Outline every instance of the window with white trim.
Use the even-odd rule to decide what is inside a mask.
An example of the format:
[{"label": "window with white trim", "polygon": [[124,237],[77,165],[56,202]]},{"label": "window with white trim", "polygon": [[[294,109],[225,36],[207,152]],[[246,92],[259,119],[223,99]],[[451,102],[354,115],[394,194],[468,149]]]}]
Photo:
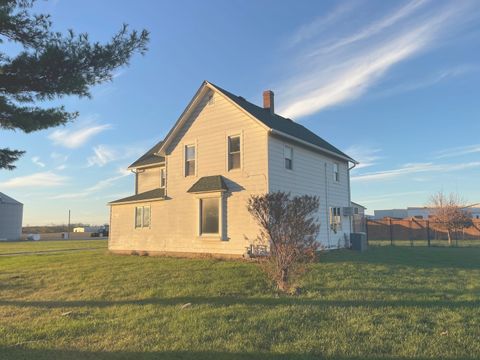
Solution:
[{"label": "window with white trim", "polygon": [[135,228],[139,228],[150,227],[151,216],[150,215],[150,206],[140,206],[135,208]]},{"label": "window with white trim", "polygon": [[241,168],[241,139],[240,135],[234,135],[232,136],[228,136],[228,170],[239,169]]},{"label": "window with white trim", "polygon": [[285,168],[289,170],[292,170],[293,168],[293,149],[291,146],[285,145],[284,148],[284,156]]},{"label": "window with white trim", "polygon": [[339,182],[340,181],[339,170],[339,164],[335,162],[334,164],[333,162],[333,178],[335,182]]},{"label": "window with white trim", "polygon": [[342,229],[341,211],[341,207],[330,207],[330,219],[329,217],[330,223],[330,227],[335,233],[340,230]]},{"label": "window with white trim", "polygon": [[161,168],[160,171],[160,188],[165,188],[166,184],[166,168]]},{"label": "window with white trim", "polygon": [[211,198],[204,198],[200,199],[200,235],[218,235],[220,232],[220,202],[219,198],[213,197]]},{"label": "window with white trim", "polygon": [[185,148],[185,176],[191,176],[195,175],[195,171],[196,163],[195,165],[196,159],[196,152],[195,145],[186,145]]}]

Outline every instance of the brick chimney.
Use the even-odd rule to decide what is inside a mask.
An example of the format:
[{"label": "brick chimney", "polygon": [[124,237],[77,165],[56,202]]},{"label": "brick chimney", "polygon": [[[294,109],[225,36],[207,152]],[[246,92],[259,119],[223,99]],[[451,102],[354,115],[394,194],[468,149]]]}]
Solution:
[{"label": "brick chimney", "polygon": [[274,95],[273,91],[269,90],[267,90],[263,92],[263,106],[265,109],[269,109],[271,114],[274,114]]}]

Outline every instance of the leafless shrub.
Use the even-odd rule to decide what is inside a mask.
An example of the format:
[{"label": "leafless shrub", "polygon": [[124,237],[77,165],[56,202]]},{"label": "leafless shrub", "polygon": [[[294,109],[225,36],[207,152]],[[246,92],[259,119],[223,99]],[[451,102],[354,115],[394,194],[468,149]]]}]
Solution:
[{"label": "leafless shrub", "polygon": [[305,264],[315,260],[318,247],[316,239],[320,229],[320,225],[316,216],[319,206],[319,198],[315,196],[304,195],[291,197],[289,193],[277,192],[257,196],[253,195],[248,199],[248,210],[260,227],[260,232],[257,238],[258,243],[268,248],[268,256],[261,262],[263,268],[271,279],[276,282],[278,289],[285,292],[291,290],[293,284],[306,270]]},{"label": "leafless shrub", "polygon": [[441,227],[445,229],[448,235],[448,239],[449,245],[452,245],[452,234],[458,230],[462,230],[467,227],[471,226],[472,222],[471,218],[471,214],[468,210],[464,201],[458,194],[454,193],[447,195],[442,191],[440,191],[431,196],[430,205],[432,208],[432,214],[433,220],[441,225]]}]

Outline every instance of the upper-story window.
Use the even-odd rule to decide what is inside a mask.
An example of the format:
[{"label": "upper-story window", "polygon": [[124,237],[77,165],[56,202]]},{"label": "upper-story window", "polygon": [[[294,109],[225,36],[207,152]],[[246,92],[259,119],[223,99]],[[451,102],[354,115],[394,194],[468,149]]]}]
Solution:
[{"label": "upper-story window", "polygon": [[195,145],[186,145],[185,148],[185,176],[190,176],[195,175],[195,166],[196,166],[195,162],[196,156],[196,152]]},{"label": "upper-story window", "polygon": [[335,182],[339,182],[340,181],[339,170],[339,165],[338,163],[334,163],[333,166],[333,178]]},{"label": "upper-story window", "polygon": [[285,145],[284,150],[285,168],[289,170],[292,170],[293,168],[293,149],[291,146]]},{"label": "upper-story window", "polygon": [[233,136],[229,136],[228,139],[228,168],[229,170],[238,169],[241,167],[241,139],[240,135],[235,135]]},{"label": "upper-story window", "polygon": [[165,188],[166,184],[166,168],[161,168],[160,171],[160,188]]}]

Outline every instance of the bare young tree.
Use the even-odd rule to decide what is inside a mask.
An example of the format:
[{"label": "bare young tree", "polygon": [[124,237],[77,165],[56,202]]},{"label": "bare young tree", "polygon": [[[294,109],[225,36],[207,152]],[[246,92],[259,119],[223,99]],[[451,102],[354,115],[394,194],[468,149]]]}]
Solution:
[{"label": "bare young tree", "polygon": [[260,227],[260,233],[257,238],[258,242],[268,248],[268,255],[263,263],[264,269],[281,291],[288,291],[291,287],[293,281],[305,272],[305,264],[315,260],[318,247],[316,239],[320,229],[320,224],[316,216],[320,203],[318,197],[308,195],[291,197],[289,193],[275,192],[257,196],[253,195],[249,198],[247,208]]},{"label": "bare young tree", "polygon": [[440,191],[431,196],[430,202],[433,212],[434,221],[438,222],[447,232],[449,245],[452,245],[452,234],[458,230],[461,230],[471,225],[471,213],[466,210],[466,205],[460,196],[454,192],[447,195],[442,191]]}]

